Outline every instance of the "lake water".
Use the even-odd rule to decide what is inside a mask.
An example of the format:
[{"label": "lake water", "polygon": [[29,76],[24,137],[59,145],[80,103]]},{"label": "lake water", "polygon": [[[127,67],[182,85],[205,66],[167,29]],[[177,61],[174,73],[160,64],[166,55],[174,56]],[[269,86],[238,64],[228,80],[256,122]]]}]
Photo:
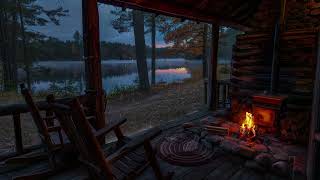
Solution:
[{"label": "lake water", "polygon": [[[85,89],[84,70],[84,61],[42,61],[33,64],[32,79],[32,88],[34,92],[51,91],[55,91],[59,90],[64,91],[70,91],[81,92]],[[191,78],[201,79],[202,60],[171,59],[156,59],[156,83],[178,83]],[[138,76],[136,62],[135,60],[107,60],[102,62],[102,68],[103,88],[109,93],[118,88],[137,86],[138,80]],[[148,58],[149,79],[151,82],[151,60]],[[25,82],[25,74],[22,72],[19,79]]]}]

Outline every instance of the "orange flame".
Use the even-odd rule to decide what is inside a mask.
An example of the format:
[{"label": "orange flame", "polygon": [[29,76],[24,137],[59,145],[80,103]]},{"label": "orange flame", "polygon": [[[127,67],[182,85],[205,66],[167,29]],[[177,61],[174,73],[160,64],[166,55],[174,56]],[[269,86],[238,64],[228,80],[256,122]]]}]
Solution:
[{"label": "orange flame", "polygon": [[[240,128],[240,132],[242,136],[246,136],[247,137],[251,136],[250,138],[252,138],[256,136],[254,120],[253,119],[253,115],[251,113],[247,112],[246,113],[246,117]],[[250,134],[252,133],[252,137]]]}]

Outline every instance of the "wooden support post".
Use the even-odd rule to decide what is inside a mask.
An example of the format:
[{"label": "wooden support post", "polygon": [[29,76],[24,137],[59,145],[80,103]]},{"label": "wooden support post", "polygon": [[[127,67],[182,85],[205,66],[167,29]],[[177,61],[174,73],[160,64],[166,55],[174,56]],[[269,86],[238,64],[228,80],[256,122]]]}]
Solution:
[{"label": "wooden support post", "polygon": [[219,35],[219,25],[213,24],[212,25],[212,44],[211,61],[209,62],[209,66],[210,66],[208,71],[209,77],[209,94],[210,92],[209,99],[209,109],[213,111],[217,110],[218,103],[217,90],[217,67],[218,55]]},{"label": "wooden support post", "polygon": [[226,102],[227,96],[226,92],[227,88],[227,84],[223,83],[222,86],[222,107],[225,108],[226,108]]},{"label": "wooden support post", "polygon": [[[320,142],[316,142],[316,136],[318,135],[315,133],[320,131],[320,78],[320,32],[318,33],[317,50],[317,65],[314,84],[313,95],[312,114],[312,118],[310,124],[309,140],[308,149],[307,173],[307,179],[309,180],[313,180],[317,178],[319,178],[320,174],[318,170],[319,170],[320,167],[316,167],[317,156],[318,157],[320,157],[320,154],[319,143]],[[319,164],[320,162],[318,162],[318,166]]]},{"label": "wooden support post", "polygon": [[152,18],[151,21],[152,21],[151,24],[151,29],[152,33],[151,31],[152,39],[151,37],[152,43],[152,54],[151,71],[152,75],[150,76],[152,77],[151,80],[151,84],[154,85],[156,84],[156,79],[155,75],[156,77],[155,71],[156,73],[156,62],[155,64],[156,58],[156,21],[155,23],[156,19],[156,15],[154,13],[151,18]]},{"label": "wooden support post", "polygon": [[204,83],[204,104],[207,104],[208,97],[207,92],[207,80],[206,80],[208,76],[207,71],[207,45],[208,29],[208,24],[204,23],[203,26],[204,26],[203,29],[203,50],[202,55],[203,57],[202,62],[202,66]]},{"label": "wooden support post", "polygon": [[204,80],[204,104],[207,104],[208,102],[208,80],[206,77]]},{"label": "wooden support post", "polygon": [[15,146],[17,154],[23,154],[24,151],[23,148],[22,136],[21,129],[21,123],[20,114],[13,114],[12,117],[13,115],[14,126],[15,142]]},{"label": "wooden support post", "polygon": [[99,27],[99,16],[97,4],[97,1],[89,0],[82,0],[82,5],[83,27],[83,39],[84,55],[86,75],[86,83],[87,87],[85,88],[96,91],[95,107],[96,109],[96,119],[94,123],[93,121],[93,126],[98,129],[105,127],[104,101],[104,92],[102,88],[101,63],[100,50]]}]

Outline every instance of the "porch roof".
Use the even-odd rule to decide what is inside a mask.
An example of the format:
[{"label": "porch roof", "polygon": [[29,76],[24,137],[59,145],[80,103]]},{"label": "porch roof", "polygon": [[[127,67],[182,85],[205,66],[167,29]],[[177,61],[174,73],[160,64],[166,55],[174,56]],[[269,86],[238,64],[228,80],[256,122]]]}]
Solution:
[{"label": "porch roof", "polygon": [[253,18],[257,11],[263,0],[215,0],[213,1],[207,0],[143,0],[98,0],[98,2],[118,6],[151,12],[154,13],[171,16],[199,21],[203,22],[214,23],[218,23],[222,25],[228,26],[243,30],[249,30],[257,26],[257,22],[253,22],[255,18]]}]

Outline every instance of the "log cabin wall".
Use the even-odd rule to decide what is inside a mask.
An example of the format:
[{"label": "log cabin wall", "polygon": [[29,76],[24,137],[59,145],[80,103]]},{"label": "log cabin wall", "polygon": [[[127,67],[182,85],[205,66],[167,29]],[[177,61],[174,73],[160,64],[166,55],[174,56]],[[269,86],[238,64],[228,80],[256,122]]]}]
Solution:
[{"label": "log cabin wall", "polygon": [[[317,33],[320,26],[320,5],[308,4],[302,1],[287,0],[287,7],[285,29],[280,35],[279,54],[279,93],[288,95],[288,116],[280,121],[281,138],[297,142],[306,143],[308,138],[308,132],[312,100],[312,95],[316,61]],[[269,10],[273,8],[267,8],[268,2],[263,1],[261,6],[265,6],[253,17],[257,20],[265,21],[260,27],[252,31],[238,36],[233,51],[232,74],[231,78],[232,86],[232,104],[233,120],[240,122],[244,117],[244,111],[246,111],[245,102],[250,102],[250,96],[254,94],[261,93],[270,89],[272,58],[271,52],[272,42],[272,29],[274,28],[276,12]]]}]

